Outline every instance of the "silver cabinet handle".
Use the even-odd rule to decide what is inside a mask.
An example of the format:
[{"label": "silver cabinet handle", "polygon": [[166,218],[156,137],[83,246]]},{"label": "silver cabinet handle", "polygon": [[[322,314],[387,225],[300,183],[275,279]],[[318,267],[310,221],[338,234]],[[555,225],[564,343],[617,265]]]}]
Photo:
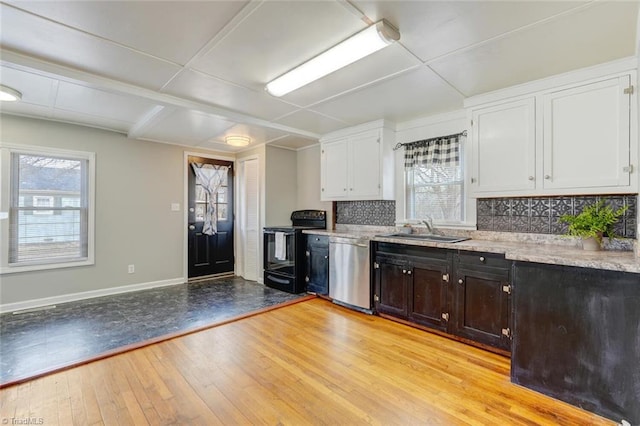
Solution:
[{"label": "silver cabinet handle", "polygon": [[529,175],[528,180],[532,181],[536,179],[535,178],[534,176],[530,176]]},{"label": "silver cabinet handle", "polygon": [[409,269],[407,272],[408,275],[411,275],[412,273],[411,269],[410,271]]},{"label": "silver cabinet handle", "polygon": [[464,284],[464,283],[463,279],[459,279],[458,282],[460,284]]},{"label": "silver cabinet handle", "polygon": [[189,228],[189,230],[195,230],[195,226],[194,225],[190,225]]},{"label": "silver cabinet handle", "polygon": [[486,259],[484,258],[486,257],[480,256],[479,260],[481,261],[479,262],[485,262]]},{"label": "silver cabinet handle", "polygon": [[551,178],[551,176],[550,175],[546,175],[543,177],[547,180],[550,180]]}]

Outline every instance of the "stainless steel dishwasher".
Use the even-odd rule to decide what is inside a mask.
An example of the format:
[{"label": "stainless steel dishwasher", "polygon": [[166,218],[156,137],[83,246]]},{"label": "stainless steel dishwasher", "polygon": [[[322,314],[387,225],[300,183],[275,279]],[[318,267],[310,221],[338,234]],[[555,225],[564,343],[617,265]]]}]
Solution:
[{"label": "stainless steel dishwasher", "polygon": [[335,303],[346,305],[371,314],[370,260],[369,255],[369,240],[365,238],[356,238],[331,236],[329,243],[330,254],[329,269],[329,295]]}]

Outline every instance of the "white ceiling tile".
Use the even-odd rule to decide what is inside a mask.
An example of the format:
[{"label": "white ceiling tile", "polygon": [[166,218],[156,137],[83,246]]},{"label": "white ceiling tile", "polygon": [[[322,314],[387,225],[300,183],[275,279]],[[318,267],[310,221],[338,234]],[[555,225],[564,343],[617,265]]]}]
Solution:
[{"label": "white ceiling tile", "polygon": [[143,130],[140,139],[148,139],[179,144],[190,145],[198,145],[207,141],[215,137],[234,125],[235,123],[207,114],[192,110],[178,109],[163,119],[152,123],[150,127]]},{"label": "white ceiling tile", "polygon": [[292,127],[306,130],[320,135],[347,127],[353,123],[348,123],[319,114],[315,112],[304,110],[299,110],[288,116],[276,120],[277,123]]},{"label": "white ceiling tile", "polygon": [[56,120],[65,122],[72,123],[116,131],[126,133],[130,127],[130,123],[123,121],[88,114],[84,114],[80,112],[60,110],[54,110],[52,117]]},{"label": "white ceiling tile", "polygon": [[132,96],[121,95],[107,92],[66,82],[60,82],[57,96],[54,108],[83,113],[83,114],[99,116],[133,124],[145,114],[154,104],[146,100]]},{"label": "white ceiling tile", "polygon": [[114,1],[22,1],[13,4],[17,7],[99,36],[168,60],[184,64],[216,34],[221,30],[224,25],[246,5],[247,1]]},{"label": "white ceiling tile", "polygon": [[256,91],[236,86],[191,70],[185,70],[172,81],[165,89],[167,93],[200,101],[206,103],[216,105],[267,120],[292,112],[297,108],[269,95],[262,90]]},{"label": "white ceiling tile", "polygon": [[430,63],[432,68],[466,95],[471,96],[581,68],[633,55],[635,51],[635,41],[638,6],[638,2],[610,2],[597,4],[557,20],[551,20],[544,24],[513,33],[508,37],[495,40],[473,49],[461,52]]},{"label": "white ceiling tile", "polygon": [[300,137],[293,135],[289,135],[279,139],[270,143],[270,145],[286,148],[295,149],[295,150],[317,144],[319,140],[314,140]]},{"label": "white ceiling tile", "polygon": [[365,1],[355,1],[354,4],[372,20],[386,19],[400,30],[401,37],[400,42],[424,61],[488,39],[515,29],[549,17],[585,3],[576,1]]},{"label": "white ceiling tile", "polygon": [[306,106],[320,101],[387,76],[421,64],[419,60],[399,44],[394,44],[325,77],[290,93],[282,98],[297,105]]},{"label": "white ceiling tile", "polygon": [[135,52],[106,41],[15,9],[2,3],[0,7],[0,23],[2,27],[0,34],[0,42],[3,48],[7,48],[86,71],[149,88],[158,89],[181,68],[177,65]]},{"label": "white ceiling tile", "polygon": [[22,102],[36,105],[47,106],[52,106],[55,93],[56,80],[33,73],[4,66],[0,67],[0,83],[10,87],[22,93]]},{"label": "white ceiling tile", "polygon": [[241,150],[248,149],[245,147],[236,147],[229,145],[225,143],[213,141],[207,141],[198,145],[198,148],[201,148],[213,150],[225,152],[231,152],[229,153],[236,152]]},{"label": "white ceiling tile", "polygon": [[463,97],[454,90],[429,69],[424,66],[385,81],[314,106],[313,110],[347,120],[353,123],[358,124],[383,118],[398,122],[418,117],[463,108]]},{"label": "white ceiling tile", "polygon": [[194,63],[193,67],[209,74],[253,88],[262,89],[266,83],[294,67],[312,58],[366,27],[364,23],[337,2],[331,1],[265,1],[206,55]]}]

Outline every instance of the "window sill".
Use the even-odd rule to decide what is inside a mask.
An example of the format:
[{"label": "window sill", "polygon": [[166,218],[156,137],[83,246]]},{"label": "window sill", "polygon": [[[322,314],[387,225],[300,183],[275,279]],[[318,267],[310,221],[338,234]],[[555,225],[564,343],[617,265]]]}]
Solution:
[{"label": "window sill", "polygon": [[[476,230],[477,228],[475,223],[459,222],[461,223],[434,222],[433,224],[434,228],[441,229],[448,229],[471,230]],[[407,220],[403,221],[396,221],[395,226],[401,227],[405,225],[410,225],[415,228],[427,228],[418,220]]]},{"label": "window sill", "polygon": [[9,265],[0,267],[0,275],[3,275],[17,273],[48,270],[65,268],[80,267],[94,265],[95,261],[91,258],[82,260],[57,263],[22,264]]}]

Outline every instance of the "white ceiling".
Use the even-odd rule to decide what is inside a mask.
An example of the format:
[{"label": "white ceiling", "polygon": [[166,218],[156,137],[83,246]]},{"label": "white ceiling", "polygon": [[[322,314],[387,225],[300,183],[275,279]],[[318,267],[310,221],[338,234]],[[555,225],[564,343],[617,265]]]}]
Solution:
[{"label": "white ceiling", "polygon": [[[382,118],[397,122],[459,109],[466,97],[584,67],[634,55],[639,1],[360,1],[356,0],[316,1],[18,1],[0,2],[0,82],[24,93],[22,103],[2,103],[1,112],[75,123],[123,132],[132,138],[235,152],[240,150],[223,144],[225,135],[249,135],[254,145],[264,143],[296,149],[313,144],[324,133]],[[263,90],[266,83],[383,17],[401,31],[400,42],[281,98],[272,97]]]}]

